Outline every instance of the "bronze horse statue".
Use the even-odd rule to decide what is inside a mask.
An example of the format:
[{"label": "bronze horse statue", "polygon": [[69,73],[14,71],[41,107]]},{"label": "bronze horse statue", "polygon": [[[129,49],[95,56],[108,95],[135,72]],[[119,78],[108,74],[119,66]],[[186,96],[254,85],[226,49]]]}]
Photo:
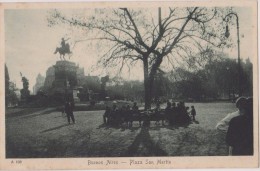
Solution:
[{"label": "bronze horse statue", "polygon": [[70,51],[70,47],[68,43],[66,43],[65,46],[59,47],[57,47],[54,53],[55,55],[58,51],[60,55],[60,56],[61,61],[63,57],[63,60],[66,60],[65,57],[66,54],[68,54],[69,58],[70,59],[72,52]]}]

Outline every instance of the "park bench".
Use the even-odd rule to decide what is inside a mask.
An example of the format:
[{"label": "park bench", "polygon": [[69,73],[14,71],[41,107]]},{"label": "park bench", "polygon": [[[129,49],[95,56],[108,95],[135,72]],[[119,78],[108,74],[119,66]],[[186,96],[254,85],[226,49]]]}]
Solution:
[{"label": "park bench", "polygon": [[[111,113],[110,117],[109,118],[109,123],[116,124],[114,125],[119,125],[125,123],[128,125],[132,126],[132,123],[137,122],[139,122],[140,126],[146,122],[147,123],[151,123],[149,122],[154,121],[156,125],[160,124],[160,120],[161,122],[161,124],[164,125],[165,121],[169,122],[169,119],[167,115],[166,114],[164,109],[163,109],[158,112],[157,112],[154,110],[140,110],[137,112],[135,112],[131,110],[128,112],[133,112],[127,114],[122,111],[118,111],[115,113]],[[180,124],[181,122],[183,125],[184,121],[176,121]],[[190,121],[190,119],[184,119],[186,120],[185,123]]]},{"label": "park bench", "polygon": [[157,112],[154,110],[150,110],[146,111],[142,111],[143,115],[143,121],[155,121],[156,125],[157,123],[158,125],[161,120],[162,124],[164,124],[164,121],[168,119],[167,118],[165,114],[165,110],[161,110],[158,112]]},{"label": "park bench", "polygon": [[[112,120],[116,120],[128,123],[137,122],[135,121],[139,122],[140,126],[143,122],[148,121],[155,121],[158,125],[161,120],[163,125],[166,118],[164,110],[161,110],[159,113],[154,111],[154,110],[145,111],[143,110],[138,111],[140,112],[135,112],[131,111],[129,112],[134,112],[128,115],[129,116],[122,114],[118,114],[117,116],[122,118],[113,118],[112,116]],[[118,112],[120,112],[119,110]]]}]

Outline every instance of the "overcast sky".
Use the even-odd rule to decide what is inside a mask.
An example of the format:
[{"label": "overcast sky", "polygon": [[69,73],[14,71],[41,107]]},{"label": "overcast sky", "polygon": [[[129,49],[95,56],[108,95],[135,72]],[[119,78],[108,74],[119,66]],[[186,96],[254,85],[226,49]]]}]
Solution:
[{"label": "overcast sky", "polygon": [[[53,53],[56,47],[60,46],[61,37],[69,37],[70,33],[70,30],[62,25],[53,27],[48,27],[47,18],[49,10],[5,10],[5,44],[6,62],[9,72],[10,80],[16,83],[18,88],[22,88],[20,72],[29,79],[30,87],[31,92],[36,80],[36,78],[39,73],[45,76],[47,68],[54,64],[59,58],[58,54],[54,55]],[[241,44],[241,57],[244,58],[252,57],[250,49],[250,42],[252,42],[252,16],[250,8],[242,8],[237,10],[239,16]],[[86,48],[83,43],[77,45],[73,50],[73,55],[71,60],[77,63],[81,67],[85,67],[85,75],[103,75],[107,73],[103,72],[91,72],[91,66],[95,65],[98,58],[96,52]],[[126,74],[124,78],[131,79],[137,79],[141,80],[143,76],[141,67],[138,71],[131,74]],[[224,52],[228,53],[231,57],[236,58],[237,56],[237,47],[235,46],[231,49],[225,49]],[[231,33],[235,35],[236,33],[236,27],[231,28]],[[67,10],[61,12],[69,13],[73,13],[73,11]]]}]

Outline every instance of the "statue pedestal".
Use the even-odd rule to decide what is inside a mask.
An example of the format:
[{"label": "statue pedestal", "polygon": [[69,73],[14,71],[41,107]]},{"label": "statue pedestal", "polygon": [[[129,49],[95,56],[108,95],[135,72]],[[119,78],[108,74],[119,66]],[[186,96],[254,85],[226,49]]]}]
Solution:
[{"label": "statue pedestal", "polygon": [[70,87],[71,88],[75,87],[77,84],[77,68],[75,63],[67,61],[58,61],[57,61],[55,66],[54,64],[55,72],[55,79],[53,83],[53,86],[56,88],[62,88],[62,89]]},{"label": "statue pedestal", "polygon": [[73,88],[77,86],[77,67],[75,63],[74,62],[66,61],[57,61],[55,65],[53,66],[54,68],[54,72],[55,78],[52,84],[52,89],[53,93],[57,94],[64,95],[68,98],[68,95],[71,99],[73,96]]},{"label": "statue pedestal", "polygon": [[85,83],[86,85],[86,79],[84,73],[84,68],[79,68],[81,67],[77,66],[74,62],[61,60],[56,62],[56,64],[48,68],[46,72],[46,77],[44,85],[45,90],[46,90],[48,95],[53,97],[59,101],[63,101],[69,98],[69,99],[73,99],[76,101],[74,102],[79,101],[78,95],[78,91]]}]

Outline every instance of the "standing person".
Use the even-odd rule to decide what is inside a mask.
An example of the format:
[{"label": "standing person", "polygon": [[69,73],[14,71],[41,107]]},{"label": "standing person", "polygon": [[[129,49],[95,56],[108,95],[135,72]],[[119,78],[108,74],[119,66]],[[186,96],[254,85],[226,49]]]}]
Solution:
[{"label": "standing person", "polygon": [[127,116],[126,111],[126,106],[123,104],[119,112],[118,113],[118,121],[121,126],[122,126],[122,125],[126,119],[126,114]]},{"label": "standing person", "polygon": [[179,119],[178,117],[179,124],[185,124],[187,121],[187,117],[188,113],[187,115],[187,110],[185,106],[185,103],[184,102],[180,102],[179,105],[178,110],[179,114],[178,115]]},{"label": "standing person", "polygon": [[165,116],[170,123],[171,123],[172,107],[172,106],[170,102],[168,100],[167,105],[165,109]]},{"label": "standing person", "polygon": [[109,122],[109,121],[111,110],[107,105],[105,111],[105,112],[103,116],[103,118],[104,124],[110,123]]},{"label": "standing person", "polygon": [[155,123],[156,125],[159,124],[160,116],[161,109],[159,100],[156,105],[155,112],[155,118],[156,122]]},{"label": "standing person", "polygon": [[73,113],[74,103],[69,101],[68,100],[65,104],[65,112],[67,116],[68,122],[70,125],[70,120],[71,118],[74,125],[75,123],[74,114]]},{"label": "standing person", "polygon": [[253,99],[248,99],[245,108],[245,112],[236,117],[232,118],[230,122],[226,137],[226,141],[228,145],[232,147],[231,153],[230,155],[238,156],[239,155],[253,155]]},{"label": "standing person", "polygon": [[129,105],[127,105],[126,110],[126,119],[125,117],[126,121],[128,127],[132,127],[133,117],[132,115],[133,113],[131,110]]},{"label": "standing person", "polygon": [[140,107],[138,107],[136,102],[134,102],[132,109],[134,112],[137,112],[139,108]]},{"label": "standing person", "polygon": [[181,104],[182,103],[178,102],[176,107],[175,110],[175,121],[173,121],[177,124],[180,124],[181,122]]},{"label": "standing person", "polygon": [[117,119],[118,115],[118,108],[115,101],[114,103],[113,101],[113,104],[111,112],[111,116],[110,119],[111,117],[111,121],[113,124],[117,124],[117,123],[118,119],[117,121],[118,117]]},{"label": "standing person", "polygon": [[174,125],[172,124],[176,123],[176,119],[177,107],[175,102],[173,102],[172,105],[172,112],[170,116],[170,125]]},{"label": "standing person", "polygon": [[245,97],[241,97],[236,100],[236,106],[238,109],[236,112],[230,113],[224,118],[219,122],[217,123],[216,128],[218,130],[222,132],[226,133],[228,129],[230,120],[235,117],[241,115],[243,115],[245,112],[245,108],[247,101]]},{"label": "standing person", "polygon": [[141,118],[142,119],[139,111],[139,107],[138,107],[136,102],[134,102],[132,109],[133,115],[136,116],[137,120],[138,119],[140,127],[141,125],[141,120],[142,122]]},{"label": "standing person", "polygon": [[194,107],[195,106],[191,106],[191,113],[193,121],[195,121],[196,111]]}]

